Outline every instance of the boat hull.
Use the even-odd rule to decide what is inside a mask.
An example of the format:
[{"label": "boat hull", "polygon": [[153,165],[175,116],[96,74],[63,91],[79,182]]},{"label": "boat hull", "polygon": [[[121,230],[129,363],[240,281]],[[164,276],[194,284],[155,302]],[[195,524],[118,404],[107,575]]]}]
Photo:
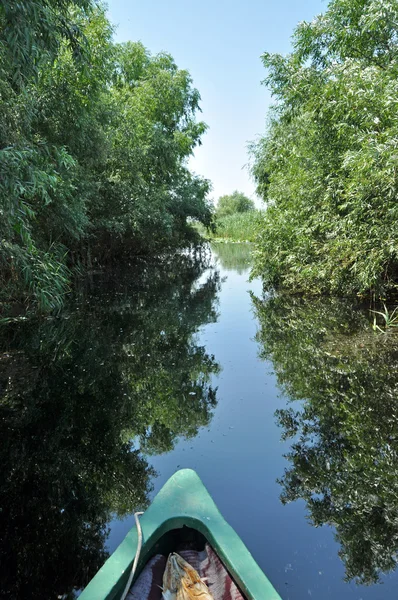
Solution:
[{"label": "boat hull", "polygon": [[[162,538],[172,531],[185,527],[194,529],[204,536],[220,558],[247,600],[282,600],[235,531],[224,519],[198,476],[193,470],[184,469],[175,473],[164,485],[140,520],[143,536],[143,542],[136,574],[136,578],[148,560],[158,551]],[[127,582],[138,544],[138,536],[135,526],[80,595],[79,600],[119,600]]]}]

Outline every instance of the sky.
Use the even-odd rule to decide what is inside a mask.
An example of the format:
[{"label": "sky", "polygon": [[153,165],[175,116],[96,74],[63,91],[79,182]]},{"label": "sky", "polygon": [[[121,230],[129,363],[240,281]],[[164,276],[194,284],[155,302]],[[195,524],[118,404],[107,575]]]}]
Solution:
[{"label": "sky", "polygon": [[295,27],[302,20],[310,21],[318,14],[325,11],[327,4],[325,0],[212,0],[108,0],[108,12],[110,20],[116,27],[115,38],[117,42],[140,41],[154,54],[165,51],[171,54],[180,68],[189,70],[195,87],[200,91],[202,113],[199,117],[208,124],[209,128],[189,164],[193,171],[211,180],[213,189],[210,197],[217,201],[219,196],[240,190],[260,204],[255,195],[255,186],[247,169],[248,159],[247,145],[265,131],[267,111],[272,101],[269,91],[261,83],[266,73],[260,58],[264,51],[286,54],[291,50],[291,37]]}]

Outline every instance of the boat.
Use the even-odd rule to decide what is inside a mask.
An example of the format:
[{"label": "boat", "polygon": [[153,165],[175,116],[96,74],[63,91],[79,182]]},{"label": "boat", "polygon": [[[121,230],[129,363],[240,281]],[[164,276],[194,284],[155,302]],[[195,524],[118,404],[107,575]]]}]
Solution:
[{"label": "boat", "polygon": [[[184,469],[176,472],[165,484],[156,496],[147,511],[140,516],[139,527],[133,527],[119,546],[106,562],[79,596],[79,600],[120,600],[126,595],[125,588],[130,586],[129,577],[134,584],[147,563],[156,555],[162,554],[166,557],[176,551],[176,546],[184,539],[199,545],[208,544],[217,555],[245,600],[281,600],[279,595],[258,565],[234,529],[225,521],[196,472],[190,469]],[[130,577],[134,571],[134,578]]]}]

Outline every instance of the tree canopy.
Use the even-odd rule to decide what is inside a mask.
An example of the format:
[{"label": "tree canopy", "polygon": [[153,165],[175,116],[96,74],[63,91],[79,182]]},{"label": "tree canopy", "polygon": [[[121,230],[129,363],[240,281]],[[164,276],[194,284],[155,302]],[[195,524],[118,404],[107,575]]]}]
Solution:
[{"label": "tree canopy", "polygon": [[260,192],[267,205],[258,242],[256,273],[263,275],[266,285],[304,293],[381,294],[396,287],[398,260],[397,156],[398,114],[395,100],[398,89],[398,42],[396,34],[398,7],[397,1],[363,0],[332,0],[325,12],[310,23],[302,22],[295,31],[290,55],[264,54],[263,61],[268,73],[265,81],[277,101],[270,115],[267,134],[251,148],[254,153],[253,172]]},{"label": "tree canopy", "polygon": [[187,161],[206,130],[206,125],[196,119],[200,98],[187,71],[179,69],[170,55],[164,53],[154,56],[140,43],[115,44],[112,39],[112,27],[106,18],[104,6],[92,0],[36,0],[27,3],[6,1],[0,6],[0,108],[2,115],[0,130],[0,301],[10,300],[29,301],[45,311],[61,306],[75,267],[89,267],[125,253],[152,253],[187,242],[193,236],[187,218],[195,218],[207,226],[212,218],[207,196],[209,182],[188,171]]},{"label": "tree canopy", "polygon": [[247,212],[255,209],[255,205],[253,201],[242,193],[243,192],[235,191],[231,194],[222,196],[218,199],[216,209],[216,213],[217,217],[223,217],[239,213]]}]

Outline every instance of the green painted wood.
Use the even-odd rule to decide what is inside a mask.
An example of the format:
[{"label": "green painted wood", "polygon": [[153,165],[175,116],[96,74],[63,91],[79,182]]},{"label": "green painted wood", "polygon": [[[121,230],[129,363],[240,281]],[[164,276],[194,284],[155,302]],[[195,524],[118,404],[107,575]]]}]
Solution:
[{"label": "green painted wood", "polygon": [[[226,523],[197,474],[193,470],[185,469],[177,472],[168,480],[140,520],[143,534],[143,544],[137,575],[149,559],[154,546],[166,532],[186,526],[197,530],[204,535],[221,559],[248,600],[282,600],[257,564],[235,531]],[[122,593],[132,566],[137,546],[137,534],[135,526],[81,594],[78,600],[118,600]]]}]

